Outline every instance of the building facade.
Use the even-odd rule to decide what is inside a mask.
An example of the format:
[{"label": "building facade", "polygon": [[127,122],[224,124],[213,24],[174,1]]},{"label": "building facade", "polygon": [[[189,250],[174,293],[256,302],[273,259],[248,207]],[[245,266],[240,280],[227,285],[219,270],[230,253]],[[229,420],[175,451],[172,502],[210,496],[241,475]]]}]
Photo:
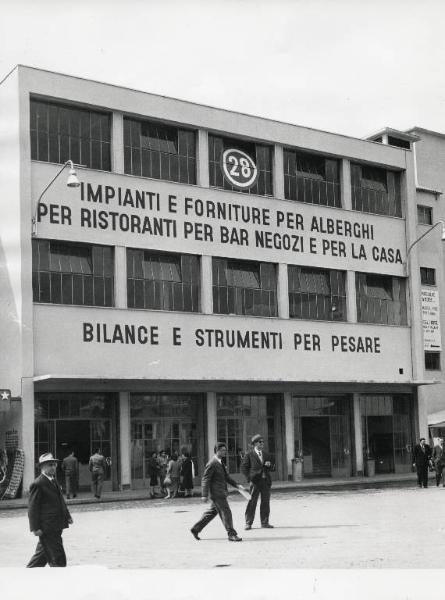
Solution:
[{"label": "building facade", "polygon": [[[88,482],[87,457],[99,445],[110,460],[109,489],[147,486],[147,460],[153,450],[190,451],[199,476],[217,438],[228,443],[228,469],[236,476],[252,433],[262,433],[276,462],[275,478],[289,479],[294,458],[303,458],[304,477],[353,477],[374,468],[377,473],[410,472],[413,439],[427,431],[426,406],[418,387],[425,383],[422,345],[421,288],[417,246],[407,257],[407,249],[418,235],[413,149],[342,136],[35,69],[18,66],[0,86],[1,189],[0,256],[2,360],[0,366],[0,388],[11,389],[12,401],[0,415],[0,437],[17,430],[25,454],[24,487],[34,478],[36,456],[49,450],[61,457],[73,447],[81,463],[81,485]],[[66,187],[67,161],[73,161],[81,184],[76,188]]]}]

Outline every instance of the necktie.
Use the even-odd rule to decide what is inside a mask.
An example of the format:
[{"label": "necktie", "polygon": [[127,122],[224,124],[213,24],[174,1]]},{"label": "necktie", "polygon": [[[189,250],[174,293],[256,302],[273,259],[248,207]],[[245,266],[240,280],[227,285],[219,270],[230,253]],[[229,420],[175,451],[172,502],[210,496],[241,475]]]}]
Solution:
[{"label": "necktie", "polygon": [[258,451],[258,454],[261,462],[263,462],[262,451]]}]

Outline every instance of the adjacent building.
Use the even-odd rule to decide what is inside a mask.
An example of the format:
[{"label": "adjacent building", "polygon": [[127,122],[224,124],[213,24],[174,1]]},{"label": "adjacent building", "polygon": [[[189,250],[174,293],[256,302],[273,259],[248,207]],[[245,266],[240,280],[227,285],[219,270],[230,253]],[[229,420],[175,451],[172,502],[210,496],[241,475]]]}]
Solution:
[{"label": "adjacent building", "polygon": [[[418,225],[419,207],[436,203],[434,192],[417,189],[412,144],[419,136],[405,133],[402,145],[357,139],[27,67],[19,66],[0,85],[0,327],[1,337],[0,388],[11,390],[12,399],[0,414],[0,440],[16,430],[25,453],[24,487],[34,476],[36,456],[49,450],[61,457],[72,447],[81,461],[81,484],[88,484],[87,458],[98,445],[109,458],[108,486],[117,489],[147,486],[147,461],[153,451],[190,451],[200,474],[217,438],[228,443],[228,468],[236,475],[252,434],[261,432],[275,458],[277,479],[291,477],[293,458],[304,459],[304,477],[353,477],[373,469],[379,474],[410,472],[412,442],[427,431],[425,388],[429,380],[422,341],[421,268],[440,268],[419,259],[420,242],[407,253],[424,225]],[[66,187],[68,174],[74,183],[71,160],[81,186]]]}]

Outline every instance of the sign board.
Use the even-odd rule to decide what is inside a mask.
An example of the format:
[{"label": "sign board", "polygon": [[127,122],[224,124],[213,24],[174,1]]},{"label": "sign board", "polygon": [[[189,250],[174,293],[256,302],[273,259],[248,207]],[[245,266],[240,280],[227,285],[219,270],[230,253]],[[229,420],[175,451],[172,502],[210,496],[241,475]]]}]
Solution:
[{"label": "sign board", "polygon": [[10,409],[11,393],[9,389],[1,389],[0,387],[0,412],[5,412],[9,410]]},{"label": "sign board", "polygon": [[257,178],[258,172],[257,166],[251,157],[246,153],[240,150],[231,148],[224,150],[222,160],[222,168],[224,176],[229,183],[234,186],[241,189],[248,189],[254,184]]},{"label": "sign board", "polygon": [[440,314],[439,295],[438,290],[423,288],[421,291],[422,317],[423,328],[424,348],[425,351],[441,351],[441,345]]}]

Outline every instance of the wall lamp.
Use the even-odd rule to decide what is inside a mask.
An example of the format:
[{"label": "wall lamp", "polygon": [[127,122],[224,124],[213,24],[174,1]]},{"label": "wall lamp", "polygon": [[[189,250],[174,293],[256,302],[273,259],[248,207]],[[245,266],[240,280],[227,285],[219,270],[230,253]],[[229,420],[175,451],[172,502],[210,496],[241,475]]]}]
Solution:
[{"label": "wall lamp", "polygon": [[439,225],[442,225],[442,232],[441,239],[445,241],[445,225],[444,221],[440,220],[439,220],[425,232],[418,238],[408,247],[407,254],[407,259],[409,255],[414,246]]},{"label": "wall lamp", "polygon": [[76,188],[80,186],[80,183],[72,160],[67,160],[61,168],[41,193],[37,201],[32,219],[32,234],[34,237],[37,233],[37,224],[39,207],[42,199],[44,195],[63,171],[68,165],[70,167],[66,185],[71,188]]}]

